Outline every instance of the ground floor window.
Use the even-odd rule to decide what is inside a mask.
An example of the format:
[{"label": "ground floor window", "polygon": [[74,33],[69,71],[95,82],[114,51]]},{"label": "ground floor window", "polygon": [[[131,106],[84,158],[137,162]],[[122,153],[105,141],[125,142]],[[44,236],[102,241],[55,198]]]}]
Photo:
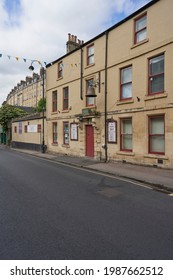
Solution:
[{"label": "ground floor window", "polygon": [[53,144],[57,144],[58,139],[57,130],[57,122],[54,122],[53,125],[52,129],[53,131]]},{"label": "ground floor window", "polygon": [[125,119],[121,119],[120,130],[120,149],[123,151],[132,151],[132,118],[123,118]]},{"label": "ground floor window", "polygon": [[148,137],[149,147],[149,153],[158,154],[165,154],[165,126],[164,115],[160,115],[156,116],[149,116],[149,133]]},{"label": "ground floor window", "polygon": [[37,127],[37,132],[40,133],[41,133],[41,124],[38,124]]},{"label": "ground floor window", "polygon": [[63,141],[65,145],[69,145],[69,123],[68,122],[64,122],[63,125]]}]

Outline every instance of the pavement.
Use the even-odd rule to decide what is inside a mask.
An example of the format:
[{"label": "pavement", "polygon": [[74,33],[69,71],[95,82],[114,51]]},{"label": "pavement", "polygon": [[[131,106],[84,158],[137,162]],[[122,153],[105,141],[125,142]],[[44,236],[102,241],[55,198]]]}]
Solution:
[{"label": "pavement", "polygon": [[51,153],[43,153],[35,151],[26,150],[18,149],[11,149],[13,150],[34,156],[46,159],[53,161],[62,163],[78,167],[95,171],[100,172],[104,174],[107,174],[126,179],[138,182],[152,186],[153,189],[167,193],[173,196],[173,169],[167,169],[155,167],[139,165],[132,164],[119,162],[105,162],[91,158],[87,157],[80,157],[63,154]]}]

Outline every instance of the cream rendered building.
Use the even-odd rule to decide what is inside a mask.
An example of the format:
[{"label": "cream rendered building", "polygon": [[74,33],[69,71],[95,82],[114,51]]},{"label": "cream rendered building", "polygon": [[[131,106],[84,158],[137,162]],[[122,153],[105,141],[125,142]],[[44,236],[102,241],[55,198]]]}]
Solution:
[{"label": "cream rendered building", "polygon": [[[8,95],[7,98],[6,103],[10,105],[16,106],[33,107],[37,107],[38,103],[38,101],[42,98],[43,86],[43,76],[41,74],[33,73],[32,77],[26,77],[25,81],[21,80],[11,91]],[[44,70],[44,74],[45,76],[45,72]]]},{"label": "cream rendered building", "polygon": [[[172,15],[173,5],[173,0],[154,0],[127,18],[86,43],[81,42],[74,36],[69,34],[67,45],[68,54],[47,65],[47,124],[48,134],[47,145],[49,151],[72,155],[87,156],[108,160],[112,160],[128,162],[139,164],[173,168],[173,86],[172,69],[173,47],[173,19]],[[85,93],[95,93],[97,97],[87,97]]]}]

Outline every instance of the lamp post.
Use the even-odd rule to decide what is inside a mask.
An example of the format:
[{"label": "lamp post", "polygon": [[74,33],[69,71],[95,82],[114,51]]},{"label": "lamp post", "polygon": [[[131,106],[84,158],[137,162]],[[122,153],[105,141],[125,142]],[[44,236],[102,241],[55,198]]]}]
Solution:
[{"label": "lamp post", "polygon": [[35,60],[34,59],[29,67],[29,70],[34,71],[34,68],[32,64],[35,62],[38,62],[41,66],[40,73],[42,77],[43,81],[42,86],[43,87],[42,92],[42,137],[41,152],[44,153],[45,153],[45,146],[44,131],[44,121],[45,113],[44,115],[45,110],[44,105],[44,96],[45,98],[44,89],[44,74],[45,70],[43,66],[40,61]]}]

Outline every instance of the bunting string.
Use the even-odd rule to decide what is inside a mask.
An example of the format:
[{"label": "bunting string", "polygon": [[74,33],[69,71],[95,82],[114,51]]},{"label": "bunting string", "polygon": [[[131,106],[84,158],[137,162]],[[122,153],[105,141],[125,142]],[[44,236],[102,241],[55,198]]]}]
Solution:
[{"label": "bunting string", "polygon": [[[11,59],[15,59],[17,61],[21,60],[26,63],[28,61],[30,61],[32,63],[33,62],[37,62],[41,65],[42,64],[40,60],[34,59],[30,59],[24,58],[17,56],[7,55],[0,53],[0,58],[5,57],[6,57],[10,60]],[[45,62],[43,62],[46,67],[46,65],[48,63]]]},{"label": "bunting string", "polygon": [[[30,59],[17,56],[8,55],[1,53],[0,54],[0,59],[4,57],[7,57],[9,60],[14,59],[18,62],[19,61],[23,61],[25,64],[28,60],[31,63],[36,62],[41,65],[44,63],[45,67],[47,64],[46,62],[41,62],[41,60],[35,59]],[[77,66],[81,64],[79,63],[61,63],[60,66],[61,70],[62,69],[65,67],[69,67],[73,69],[79,67]]]}]

